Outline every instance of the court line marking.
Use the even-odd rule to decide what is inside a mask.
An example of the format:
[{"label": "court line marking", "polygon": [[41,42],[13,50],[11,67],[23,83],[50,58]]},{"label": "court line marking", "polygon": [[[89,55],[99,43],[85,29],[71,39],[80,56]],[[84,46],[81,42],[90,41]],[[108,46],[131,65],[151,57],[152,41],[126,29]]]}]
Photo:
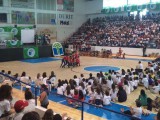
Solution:
[{"label": "court line marking", "polygon": [[56,103],[62,103],[66,101],[67,100],[63,100],[58,102]]},{"label": "court line marking", "polygon": [[[105,67],[103,68],[94,68],[96,69],[92,68],[91,69],[91,70],[88,70],[84,69],[88,67],[82,68],[86,71],[90,71],[95,72],[106,70],[108,70],[106,69],[110,70],[109,67],[112,68],[113,67],[113,68],[117,68],[119,69],[115,71],[119,71],[121,69],[118,67],[110,66],[104,66]],[[103,66],[87,66],[90,67],[103,67]],[[92,70],[92,69],[93,69],[94,70]],[[111,70],[112,70],[113,69],[111,69]]]}]

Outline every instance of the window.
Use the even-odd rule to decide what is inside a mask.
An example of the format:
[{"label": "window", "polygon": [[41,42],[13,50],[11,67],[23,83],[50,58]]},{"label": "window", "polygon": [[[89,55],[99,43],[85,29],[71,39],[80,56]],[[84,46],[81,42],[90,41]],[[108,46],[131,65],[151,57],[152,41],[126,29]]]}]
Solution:
[{"label": "window", "polygon": [[35,24],[35,14],[32,12],[17,11],[16,11],[12,11],[12,23],[15,24]]},{"label": "window", "polygon": [[56,10],[56,0],[37,0],[36,7],[37,5],[37,9],[46,10]]},{"label": "window", "polygon": [[114,8],[123,6],[127,5],[127,0],[103,0],[103,8],[116,7]]},{"label": "window", "polygon": [[7,14],[5,13],[0,13],[0,23],[7,23]]},{"label": "window", "polygon": [[11,6],[17,8],[23,8],[34,9],[34,0],[11,0]]},{"label": "window", "polygon": [[150,2],[150,0],[128,0],[128,4],[131,5],[138,5],[149,4]]}]

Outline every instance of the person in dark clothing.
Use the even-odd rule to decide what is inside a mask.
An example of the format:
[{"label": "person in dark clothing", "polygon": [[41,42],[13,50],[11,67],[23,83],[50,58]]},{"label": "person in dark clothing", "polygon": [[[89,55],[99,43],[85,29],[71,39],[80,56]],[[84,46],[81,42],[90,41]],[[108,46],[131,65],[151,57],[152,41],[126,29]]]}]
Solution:
[{"label": "person in dark clothing", "polygon": [[143,57],[145,57],[146,51],[146,45],[144,45],[143,48]]},{"label": "person in dark clothing", "polygon": [[118,100],[118,102],[125,102],[127,99],[127,94],[125,90],[124,90],[122,86],[119,86],[119,90],[117,94]]}]

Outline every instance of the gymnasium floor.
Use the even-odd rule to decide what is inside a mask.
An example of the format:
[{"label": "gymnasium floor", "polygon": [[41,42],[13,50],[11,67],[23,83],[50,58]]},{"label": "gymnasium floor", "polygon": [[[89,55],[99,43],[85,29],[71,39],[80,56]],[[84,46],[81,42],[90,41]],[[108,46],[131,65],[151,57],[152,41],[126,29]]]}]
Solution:
[{"label": "gymnasium floor", "polygon": [[[61,68],[59,67],[61,62],[58,58],[49,58],[33,60],[16,61],[8,62],[2,62],[0,63],[0,67],[1,71],[3,69],[7,71],[10,70],[12,71],[12,74],[18,73],[20,74],[24,71],[26,71],[28,76],[31,76],[32,79],[35,79],[37,73],[41,73],[45,72],[49,75],[51,71],[54,71],[57,77],[57,79],[68,79],[73,78],[74,75],[77,75],[79,77],[82,72],[86,78],[87,77],[88,77],[90,72],[93,71],[98,71],[102,70],[106,71],[109,66],[109,69],[114,67],[117,70],[122,69],[120,68],[126,69],[134,67],[133,68],[137,65],[139,60],[141,60],[145,68],[146,65],[147,67],[147,62],[151,60],[151,58],[147,58],[132,56],[127,56],[126,60],[122,59],[109,59],[105,58],[87,57],[83,57],[83,56],[79,59],[81,59],[81,65],[82,66],[71,69],[72,68]],[[63,97],[59,96],[56,96],[54,93],[56,91],[52,91],[54,95],[52,95],[49,97],[51,101],[49,107],[50,108],[52,108],[55,112],[60,113],[67,113],[69,117],[70,116],[76,120],[80,120],[81,116],[81,111],[78,109],[76,109],[68,105]],[[120,120],[125,119],[127,120],[127,118],[124,118],[120,115],[99,109],[96,108],[91,106],[85,105],[85,109],[84,120],[102,120],[107,118],[108,119]],[[127,101],[121,105],[119,103],[117,104],[112,103],[112,106],[107,106],[108,109],[114,110],[118,112],[120,112],[120,108],[125,107],[123,108],[128,109],[124,106],[134,106],[135,104],[135,100],[138,98],[140,91],[141,88],[139,88],[129,95]],[[17,99],[24,99],[24,94],[19,90],[14,88],[13,92],[13,96]],[[146,91],[147,95],[153,99],[157,96],[154,94],[152,94],[148,91]],[[154,115],[152,115],[148,117],[144,117],[143,119],[148,120],[152,120]],[[96,75],[96,72],[91,72],[95,75]],[[101,66],[103,66],[103,69],[101,69]],[[92,70],[90,71],[85,71],[87,70]]]}]

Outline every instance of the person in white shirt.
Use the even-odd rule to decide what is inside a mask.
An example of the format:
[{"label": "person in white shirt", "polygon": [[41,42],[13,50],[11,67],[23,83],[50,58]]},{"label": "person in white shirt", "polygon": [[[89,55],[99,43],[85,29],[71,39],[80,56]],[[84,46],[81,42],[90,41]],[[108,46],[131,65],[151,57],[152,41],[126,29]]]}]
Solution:
[{"label": "person in white shirt", "polygon": [[95,95],[94,90],[92,87],[91,90],[88,94],[89,98],[89,101],[88,102],[92,104],[94,103],[94,99]]},{"label": "person in white shirt", "polygon": [[105,94],[103,98],[103,105],[110,105],[111,103],[111,95],[110,97],[109,93],[107,89],[105,92]]},{"label": "person in white shirt", "polygon": [[137,89],[139,82],[138,77],[134,77],[135,88],[133,89]]},{"label": "person in white shirt", "polygon": [[155,71],[153,65],[151,65],[149,69],[150,69],[150,71],[154,72]]},{"label": "person in white shirt", "polygon": [[143,71],[143,63],[142,65],[141,61],[139,61],[139,69],[142,69]]},{"label": "person in white shirt", "polygon": [[12,95],[12,87],[8,85],[2,85],[0,88],[0,117],[6,117],[12,114],[11,110],[11,106],[13,105],[11,105]]},{"label": "person in white shirt", "polygon": [[127,80],[124,81],[124,86],[123,87],[127,94],[128,96],[131,92],[131,89],[129,84]]},{"label": "person in white shirt", "polygon": [[56,74],[55,76],[54,71],[51,71],[51,76],[50,74],[49,80],[51,84],[51,86],[54,86],[55,87],[57,83],[55,82],[57,82],[56,79]]},{"label": "person in white shirt", "polygon": [[90,82],[88,82],[88,84],[86,88],[88,95],[91,91],[91,87],[92,87]]},{"label": "person in white shirt", "polygon": [[102,106],[102,98],[103,98],[100,88],[97,88],[94,96],[95,104],[99,106]]},{"label": "person in white shirt", "polygon": [[24,110],[26,112],[24,113],[29,112],[36,110],[35,109],[35,100],[33,95],[31,91],[32,90],[26,90],[25,93],[25,99],[28,103],[28,107],[27,105]]},{"label": "person in white shirt", "polygon": [[48,78],[46,73],[45,71],[42,75],[43,79],[42,80],[43,84],[47,85],[47,82]]},{"label": "person in white shirt", "polygon": [[137,118],[141,119],[142,112],[143,112],[141,107],[141,103],[138,101],[136,101],[136,108],[134,108],[130,107],[130,110],[124,111],[123,107],[121,110],[121,112],[123,112],[125,114],[131,115]]},{"label": "person in white shirt", "polygon": [[29,78],[30,77],[26,76],[26,72],[22,72],[22,74],[20,78],[20,79],[22,82],[29,83]]},{"label": "person in white shirt", "polygon": [[24,110],[26,106],[27,107],[28,106],[28,102],[27,101],[19,100],[15,103],[14,108],[16,112],[16,113],[13,118],[15,120],[21,120],[24,114],[25,114]]},{"label": "person in white shirt", "polygon": [[151,92],[155,94],[159,93],[160,89],[157,81],[155,82],[155,86],[151,87],[150,90]]},{"label": "person in white shirt", "polygon": [[117,95],[118,91],[116,88],[115,84],[112,84],[112,89],[110,91],[111,99],[114,103],[117,99]]},{"label": "person in white shirt", "polygon": [[115,73],[111,75],[111,77],[113,81],[113,83],[118,84],[119,82],[119,80],[116,72],[113,72]]},{"label": "person in white shirt", "polygon": [[145,74],[142,80],[142,84],[143,82],[144,87],[148,89],[149,85],[148,80],[146,76]]},{"label": "person in white shirt", "polygon": [[84,77],[83,73],[82,75],[81,73],[79,80],[79,82],[82,82],[82,80]]},{"label": "person in white shirt", "polygon": [[107,82],[107,86],[110,90],[111,88],[111,87],[113,83],[112,78],[111,80],[111,76],[109,76]]},{"label": "person in white shirt", "polygon": [[57,91],[58,96],[59,95],[63,95],[64,93],[64,88],[62,84],[61,83],[60,81],[58,84]]},{"label": "person in white shirt", "polygon": [[37,77],[35,79],[35,84],[38,88],[39,87],[43,84],[42,80],[43,78],[40,73],[37,73]]},{"label": "person in white shirt", "polygon": [[79,77],[78,79],[76,75],[74,75],[74,81],[75,81],[77,86],[79,86],[79,80],[80,82]]},{"label": "person in white shirt", "polygon": [[135,85],[135,83],[132,77],[130,78],[129,79],[129,84],[131,92],[134,91]]}]

